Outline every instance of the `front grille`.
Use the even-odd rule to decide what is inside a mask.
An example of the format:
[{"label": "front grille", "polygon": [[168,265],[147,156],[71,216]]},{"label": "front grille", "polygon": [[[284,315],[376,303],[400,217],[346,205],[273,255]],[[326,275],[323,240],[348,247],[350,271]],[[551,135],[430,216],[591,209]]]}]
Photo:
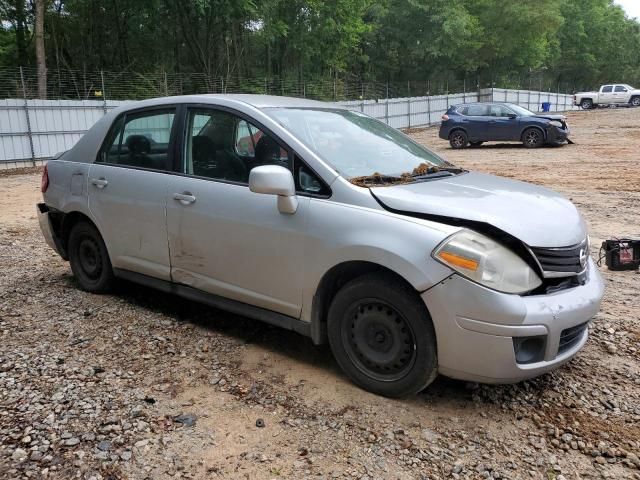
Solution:
[{"label": "front grille", "polygon": [[558,354],[561,354],[570,349],[578,343],[579,343],[583,336],[584,332],[588,326],[588,322],[563,330],[561,333],[558,351]]},{"label": "front grille", "polygon": [[585,268],[589,253],[589,247],[587,239],[579,244],[573,246],[556,248],[532,247],[530,248],[540,266],[545,277],[569,276],[581,273]]}]

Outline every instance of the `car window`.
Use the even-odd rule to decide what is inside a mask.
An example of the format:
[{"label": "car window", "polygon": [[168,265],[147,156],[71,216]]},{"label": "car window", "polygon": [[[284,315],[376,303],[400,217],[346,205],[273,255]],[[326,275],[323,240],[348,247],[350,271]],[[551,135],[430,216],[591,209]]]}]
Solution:
[{"label": "car window", "polygon": [[296,155],[295,158],[295,175],[294,175],[297,191],[303,193],[320,196],[330,196],[330,190],[317,174],[312,170]]},{"label": "car window", "polygon": [[604,86],[602,89],[602,93],[611,93],[613,90],[613,86]]},{"label": "car window", "polygon": [[114,123],[107,137],[97,162],[167,171],[170,138],[175,114],[175,109],[169,110],[129,114],[121,117]]},{"label": "car window", "polygon": [[470,116],[485,116],[489,115],[489,110],[487,105],[471,105],[468,107],[468,111],[467,115]]},{"label": "car window", "polygon": [[456,108],[456,112],[462,115],[468,115],[468,107],[464,106],[466,107],[458,107]]},{"label": "car window", "polygon": [[627,90],[624,86],[620,85],[616,86],[615,87],[615,92],[627,92]]},{"label": "car window", "polygon": [[188,114],[187,131],[183,161],[183,173],[214,179],[248,183],[249,171],[256,166],[273,164],[291,168],[288,152],[278,142],[251,123],[229,112],[205,109],[191,109]]},{"label": "car window", "polygon": [[514,114],[514,112],[502,105],[491,105],[490,108],[490,116],[495,117],[507,117]]}]

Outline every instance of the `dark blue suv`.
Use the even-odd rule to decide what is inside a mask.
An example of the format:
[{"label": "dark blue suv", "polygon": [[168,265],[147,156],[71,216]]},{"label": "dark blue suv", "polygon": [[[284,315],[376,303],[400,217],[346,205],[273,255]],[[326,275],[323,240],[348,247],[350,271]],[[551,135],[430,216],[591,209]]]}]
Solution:
[{"label": "dark blue suv", "polygon": [[536,114],[515,104],[505,103],[475,103],[451,106],[443,117],[439,134],[440,138],[449,140],[451,147],[455,149],[465,148],[469,145],[473,147],[478,146],[487,141],[517,141],[522,142],[526,148],[536,148],[545,145],[561,145],[567,143],[570,131],[564,115]]}]

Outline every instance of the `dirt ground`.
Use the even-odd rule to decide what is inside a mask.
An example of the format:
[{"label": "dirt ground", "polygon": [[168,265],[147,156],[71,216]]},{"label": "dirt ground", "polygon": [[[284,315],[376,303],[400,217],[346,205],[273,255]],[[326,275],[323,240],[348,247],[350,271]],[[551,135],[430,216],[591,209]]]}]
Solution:
[{"label": "dirt ground", "polygon": [[[540,378],[509,386],[476,385],[440,378],[422,394],[403,400],[390,400],[364,392],[347,381],[326,347],[318,348],[299,335],[130,284],[122,284],[115,295],[94,296],[77,290],[68,265],[45,245],[37,225],[34,204],[40,198],[38,173],[0,175],[0,478],[112,479],[219,478],[275,479],[282,478],[436,479],[445,478],[581,479],[595,478],[640,479],[640,273],[601,270],[607,284],[606,297],[591,329],[591,338],[581,353],[567,365]],[[518,145],[490,145],[453,152],[434,129],[411,132],[414,137],[459,166],[549,186],[571,198],[589,221],[594,259],[604,238],[640,235],[640,108],[569,113],[574,145],[530,151]]]}]

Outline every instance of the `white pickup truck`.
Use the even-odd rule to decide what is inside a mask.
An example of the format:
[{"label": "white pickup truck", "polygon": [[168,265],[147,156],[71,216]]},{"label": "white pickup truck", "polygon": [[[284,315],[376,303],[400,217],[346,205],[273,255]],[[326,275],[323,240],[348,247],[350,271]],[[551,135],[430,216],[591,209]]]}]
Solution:
[{"label": "white pickup truck", "polygon": [[574,95],[574,105],[579,106],[583,109],[587,110],[598,106],[617,105],[629,105],[637,107],[640,106],[640,90],[634,88],[626,84],[607,84],[602,86],[598,92],[579,92]]}]

